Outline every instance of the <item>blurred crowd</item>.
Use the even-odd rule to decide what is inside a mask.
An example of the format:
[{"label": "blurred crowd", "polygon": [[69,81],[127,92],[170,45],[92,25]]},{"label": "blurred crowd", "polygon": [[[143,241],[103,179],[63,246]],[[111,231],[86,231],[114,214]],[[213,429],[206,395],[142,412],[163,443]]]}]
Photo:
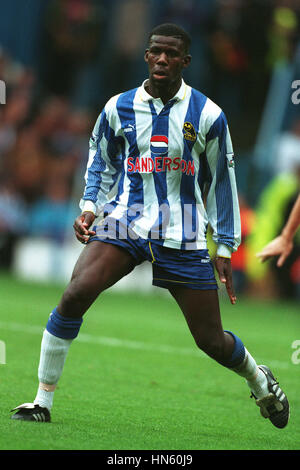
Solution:
[{"label": "blurred crowd", "polygon": [[[236,149],[239,153],[253,147],[273,68],[280,64],[289,64],[293,59],[298,41],[300,14],[299,0],[46,0],[42,2],[15,0],[8,2],[0,0],[0,78],[6,85],[6,104],[0,104],[0,267],[10,266],[16,240],[24,236],[41,236],[61,242],[79,211],[78,204],[84,184],[83,177],[87,161],[88,139],[97,116],[110,96],[139,85],[148,75],[143,58],[148,32],[157,24],[164,22],[175,22],[187,29],[192,37],[192,66],[186,71],[185,80],[191,85],[205,93],[222,107],[227,115]],[[300,163],[300,121],[295,120],[290,128],[279,136],[278,155],[274,169],[274,180],[286,171],[293,177],[293,189],[281,207],[280,219],[273,232],[278,230],[299,187],[299,181],[293,168]],[[247,253],[262,247],[255,240],[255,230],[259,231],[260,215],[265,203],[260,200],[257,207],[251,207],[241,194],[241,202],[244,242],[252,237]],[[234,262],[238,288],[243,291],[248,280],[257,277],[258,267],[248,267],[244,244]],[[290,165],[282,156],[288,151]]]}]

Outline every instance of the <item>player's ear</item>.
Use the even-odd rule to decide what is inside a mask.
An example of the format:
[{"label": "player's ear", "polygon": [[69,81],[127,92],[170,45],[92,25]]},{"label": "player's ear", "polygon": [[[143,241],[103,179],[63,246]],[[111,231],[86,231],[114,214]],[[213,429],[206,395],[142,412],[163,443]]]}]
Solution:
[{"label": "player's ear", "polygon": [[188,54],[184,56],[183,59],[183,68],[187,68],[190,65],[192,57],[190,54]]},{"label": "player's ear", "polygon": [[144,55],[144,59],[146,63],[148,63],[148,59],[149,49],[146,49]]}]

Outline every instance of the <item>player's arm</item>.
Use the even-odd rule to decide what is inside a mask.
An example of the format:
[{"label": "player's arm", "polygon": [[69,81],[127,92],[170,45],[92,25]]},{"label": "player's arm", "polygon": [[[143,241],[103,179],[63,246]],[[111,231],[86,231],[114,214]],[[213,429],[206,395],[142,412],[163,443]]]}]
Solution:
[{"label": "player's arm", "polygon": [[120,151],[120,143],[116,136],[111,124],[109,121],[109,113],[104,109],[97,120],[89,142],[89,155],[85,179],[86,183],[84,193],[79,205],[82,211],[76,219],[74,223],[74,228],[77,239],[83,243],[87,243],[88,237],[95,234],[94,230],[89,230],[96,217],[101,216],[104,207],[108,200],[108,195],[115,185],[117,181],[120,171],[120,159],[118,158]]},{"label": "player's arm", "polygon": [[236,251],[241,241],[241,231],[239,207],[234,166],[234,158],[231,140],[225,115],[222,111],[210,127],[206,137],[207,142],[206,147],[206,154],[211,176],[211,182],[207,197],[207,204],[206,208],[209,222],[213,231],[213,239],[217,246],[217,254],[215,260],[215,264],[219,277],[220,281],[226,285],[228,295],[232,304],[236,303],[236,297],[232,280],[231,257],[232,252]]},{"label": "player's arm", "polygon": [[89,230],[96,217],[94,213],[92,212],[84,211],[75,219],[73,227],[75,232],[76,237],[81,243],[86,244],[90,236],[91,236],[95,235],[95,231],[91,230]]},{"label": "player's arm", "polygon": [[231,259],[218,256],[216,256],[215,261],[215,266],[218,273],[219,278],[221,283],[225,284],[228,295],[229,298],[232,304],[236,304],[236,297],[233,283],[232,274]]},{"label": "player's arm", "polygon": [[263,262],[271,257],[275,256],[279,256],[277,263],[277,267],[281,267],[291,252],[293,248],[293,239],[296,232],[300,224],[300,193],[293,207],[287,222],[284,227],[280,235],[274,239],[268,244],[265,246],[261,252],[256,255]]}]

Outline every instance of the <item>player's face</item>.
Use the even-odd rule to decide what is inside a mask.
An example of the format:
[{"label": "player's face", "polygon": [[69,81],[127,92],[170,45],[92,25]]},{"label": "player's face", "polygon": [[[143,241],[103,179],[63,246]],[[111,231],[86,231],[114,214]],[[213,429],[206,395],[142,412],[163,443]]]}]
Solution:
[{"label": "player's face", "polygon": [[149,79],[157,86],[167,86],[181,81],[182,71],[185,68],[189,65],[191,59],[190,55],[186,54],[183,43],[181,39],[165,36],[153,35],[150,41],[149,47],[145,52],[145,61],[147,62],[149,70]]}]

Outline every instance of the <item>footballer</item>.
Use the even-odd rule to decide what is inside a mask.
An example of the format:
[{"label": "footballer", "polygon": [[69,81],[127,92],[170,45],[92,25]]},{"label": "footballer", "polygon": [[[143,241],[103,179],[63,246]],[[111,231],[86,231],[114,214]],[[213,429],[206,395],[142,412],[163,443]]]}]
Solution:
[{"label": "footballer", "polygon": [[[136,88],[119,94],[108,101],[98,118],[91,136],[84,194],[80,202],[81,213],[74,222],[76,238],[85,246],[75,266],[70,282],[57,305],[50,314],[42,339],[38,375],[39,383],[36,397],[32,403],[26,403],[14,408],[12,418],[18,420],[50,422],[55,389],[60,378],[70,346],[79,333],[84,315],[100,294],[145,261],[152,264],[154,285],[168,290],[182,312],[197,346],[221,366],[237,374],[246,382],[262,415],[278,428],[285,428],[289,418],[289,402],[267,365],[258,365],[239,337],[232,331],[223,331],[214,266],[220,282],[225,284],[230,301],[234,305],[236,301],[231,270],[231,255],[240,245],[240,218],[234,166],[234,155],[226,116],[216,103],[183,81],[183,72],[191,64],[190,35],[177,25],[168,23],[157,26],[151,31],[144,57],[148,68],[148,78]],[[217,253],[213,264],[208,253],[206,236],[208,224],[212,227]]]}]

